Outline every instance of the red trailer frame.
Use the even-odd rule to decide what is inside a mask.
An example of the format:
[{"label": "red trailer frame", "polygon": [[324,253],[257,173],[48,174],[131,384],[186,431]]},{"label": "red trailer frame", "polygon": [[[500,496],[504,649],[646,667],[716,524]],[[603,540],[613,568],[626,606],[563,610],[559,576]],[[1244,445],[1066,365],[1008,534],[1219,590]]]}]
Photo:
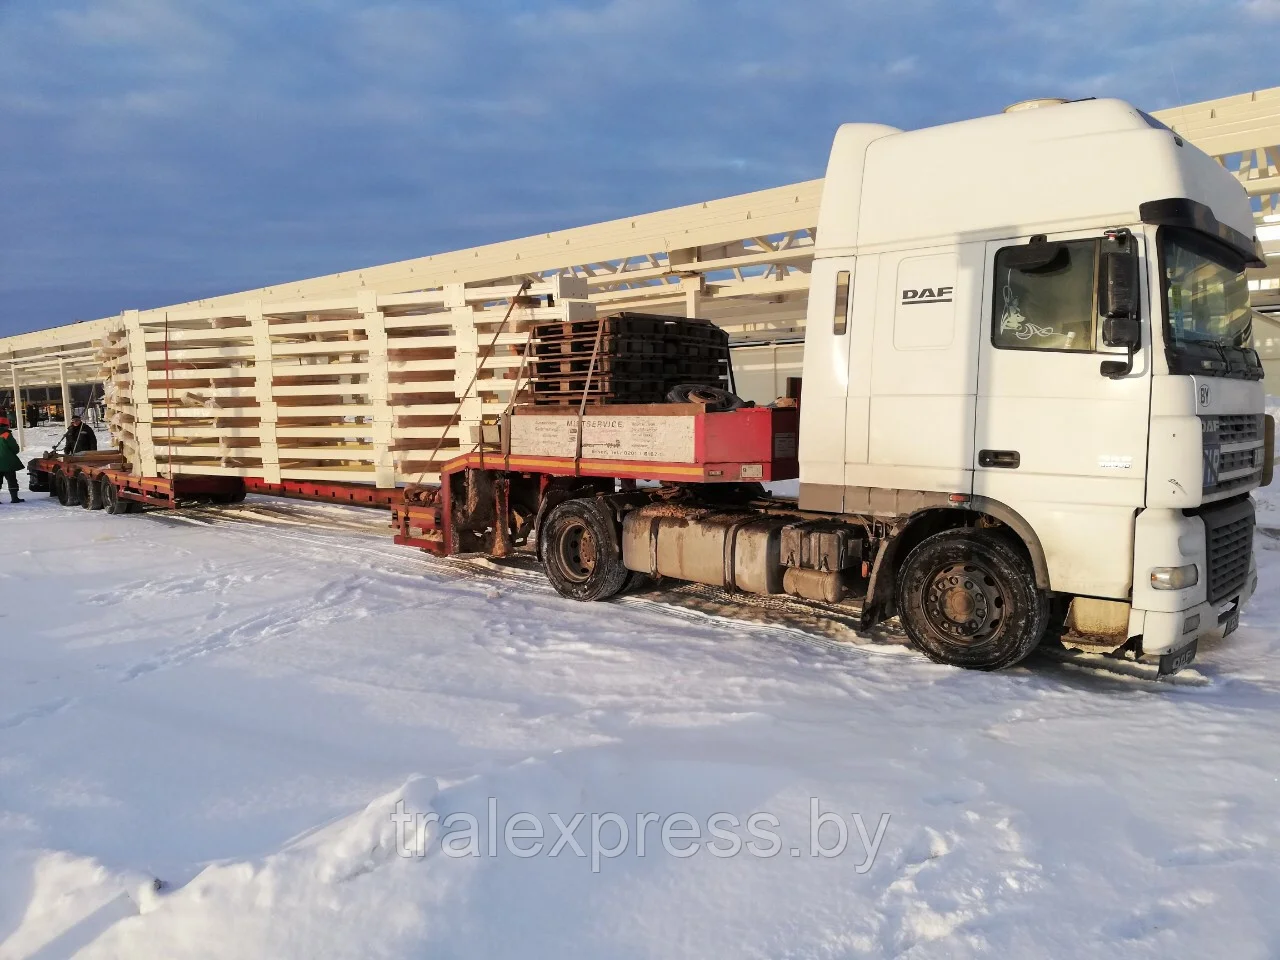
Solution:
[{"label": "red trailer frame", "polygon": [[[238,502],[247,492],[277,497],[391,509],[394,542],[444,556],[454,552],[452,497],[455,477],[469,470],[484,471],[490,475],[536,481],[540,498],[552,481],[566,477],[624,482],[655,481],[666,484],[721,484],[792,479],[798,476],[797,448],[798,408],[748,408],[710,413],[704,409],[695,413],[695,442],[694,462],[665,462],[514,454],[477,449],[444,464],[439,485],[377,488],[361,484],[287,480],[272,484],[263,479],[182,474],[171,477],[144,477],[131,473],[117,451],[42,457],[29,462],[28,471],[49,476],[49,485],[41,488],[56,491],[58,482],[66,485],[68,503],[101,507],[103,499],[84,501],[79,484],[109,484],[120,502],[174,509],[181,501]],[[507,485],[495,486],[495,516],[508,516]],[[649,407],[637,404],[630,412],[643,416]]]}]

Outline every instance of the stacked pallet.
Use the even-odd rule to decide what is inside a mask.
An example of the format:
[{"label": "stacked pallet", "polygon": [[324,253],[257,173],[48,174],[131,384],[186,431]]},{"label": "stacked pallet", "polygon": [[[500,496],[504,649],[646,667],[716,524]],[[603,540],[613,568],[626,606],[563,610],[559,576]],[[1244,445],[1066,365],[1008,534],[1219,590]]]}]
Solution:
[{"label": "stacked pallet", "polygon": [[534,329],[531,387],[535,404],[565,405],[588,403],[662,403],[670,389],[680,383],[728,387],[729,349],[727,332],[706,322],[675,317],[635,313],[619,313],[607,317],[538,324]]},{"label": "stacked pallet", "polygon": [[437,290],[395,294],[362,291],[344,296],[268,304],[251,300],[227,306],[124,313],[99,344],[111,432],[132,468],[145,477],[184,474],[257,477],[271,483],[292,480],[366,483],[380,487],[435,480],[442,463],[477,446],[486,422],[495,422],[526,382],[519,377],[532,326],[545,323],[574,324],[594,318],[583,281],[559,277],[531,286],[468,288],[456,283]]}]

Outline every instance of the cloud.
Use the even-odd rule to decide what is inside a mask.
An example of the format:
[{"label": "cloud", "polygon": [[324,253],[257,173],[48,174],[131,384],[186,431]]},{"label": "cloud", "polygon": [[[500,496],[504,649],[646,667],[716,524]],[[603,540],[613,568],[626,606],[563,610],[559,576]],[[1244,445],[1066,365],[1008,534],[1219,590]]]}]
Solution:
[{"label": "cloud", "polygon": [[1248,17],[1261,21],[1275,21],[1280,20],[1280,0],[1244,0],[1240,5]]},{"label": "cloud", "polygon": [[1088,0],[1066,5],[1039,0],[995,0],[983,6],[940,0],[515,0],[209,0],[43,0],[0,7],[0,333],[393,260],[820,176],[833,129],[844,120],[877,120],[908,128],[982,115],[1029,96],[1119,95],[1151,108],[1245,91],[1275,71],[1257,27],[1274,16],[1279,0]]}]

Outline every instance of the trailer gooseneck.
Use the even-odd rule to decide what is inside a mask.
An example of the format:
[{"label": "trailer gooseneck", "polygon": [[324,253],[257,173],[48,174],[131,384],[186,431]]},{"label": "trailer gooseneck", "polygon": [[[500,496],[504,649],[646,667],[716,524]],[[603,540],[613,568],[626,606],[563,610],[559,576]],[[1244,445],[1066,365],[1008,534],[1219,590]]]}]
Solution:
[{"label": "trailer gooseneck", "polygon": [[[1249,200],[1236,178],[1157,121],[1121,101],[1060,103],[908,133],[873,124],[846,124],[836,136],[825,181],[810,284],[802,391],[774,405],[723,410],[710,403],[595,403],[588,372],[580,404],[515,403],[476,436],[476,448],[445,464],[438,483],[384,489],[312,480],[170,474],[148,478],[120,458],[61,458],[33,462],[33,484],[49,482],[62,500],[121,510],[190,498],[234,500],[251,491],[390,506],[399,542],[439,553],[535,551],[559,593],[578,600],[605,600],[638,574],[851,605],[867,625],[897,615],[914,645],[939,662],[987,670],[1014,665],[1051,632],[1071,647],[1155,659],[1164,673],[1190,664],[1201,638],[1229,634],[1256,587],[1251,490],[1270,481],[1274,444],[1251,335],[1246,267],[1261,262]],[[762,484],[797,478],[798,497],[771,496]],[[918,183],[927,174],[937,186],[927,209],[918,202]],[[564,322],[602,324],[583,313]]]}]

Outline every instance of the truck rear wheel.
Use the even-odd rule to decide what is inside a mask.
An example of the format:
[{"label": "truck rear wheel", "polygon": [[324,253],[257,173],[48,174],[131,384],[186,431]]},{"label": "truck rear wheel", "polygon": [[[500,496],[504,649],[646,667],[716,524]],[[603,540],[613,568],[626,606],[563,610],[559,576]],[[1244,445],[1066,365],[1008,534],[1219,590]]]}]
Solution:
[{"label": "truck rear wheel", "polygon": [[973,669],[996,670],[1012,666],[1027,656],[1039,644],[1048,623],[1048,600],[1036,586],[1031,561],[1008,539],[990,530],[965,529],[943,531],[922,541],[908,554],[897,573],[897,608],[902,625],[915,646],[936,662]]},{"label": "truck rear wheel", "polygon": [[623,565],[614,522],[608,511],[594,500],[570,499],[554,507],[542,523],[540,541],[541,553],[547,578],[562,596],[581,601],[593,601],[606,599],[619,593],[627,581],[629,572]]}]

